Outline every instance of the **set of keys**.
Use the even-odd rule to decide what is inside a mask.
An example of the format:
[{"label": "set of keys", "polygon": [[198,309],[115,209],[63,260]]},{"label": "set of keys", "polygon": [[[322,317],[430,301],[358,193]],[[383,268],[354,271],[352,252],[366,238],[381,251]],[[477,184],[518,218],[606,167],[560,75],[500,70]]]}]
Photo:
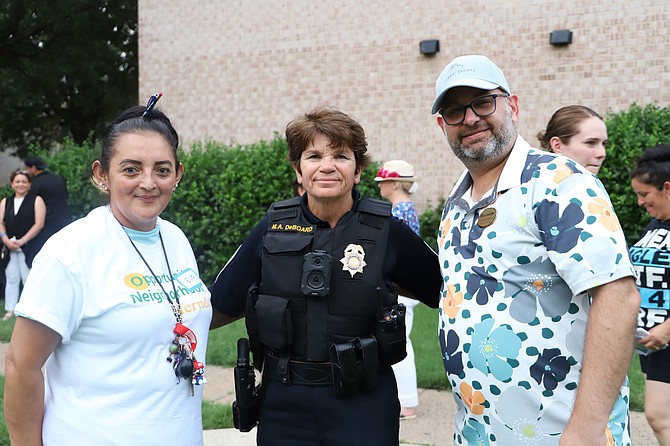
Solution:
[{"label": "set of keys", "polygon": [[191,396],[194,396],[194,386],[205,384],[207,381],[204,375],[204,364],[198,361],[195,356],[194,352],[197,345],[197,340],[194,333],[187,327],[180,323],[177,323],[174,329],[175,337],[169,347],[170,354],[166,360],[172,364],[175,374],[178,379],[184,379],[189,383]]}]

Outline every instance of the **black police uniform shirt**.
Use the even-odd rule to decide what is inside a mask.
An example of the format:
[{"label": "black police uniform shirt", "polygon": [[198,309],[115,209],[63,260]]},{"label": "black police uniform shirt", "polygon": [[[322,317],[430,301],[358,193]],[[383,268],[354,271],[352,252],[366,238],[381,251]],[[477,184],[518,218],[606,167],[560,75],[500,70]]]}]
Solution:
[{"label": "black police uniform shirt", "polygon": [[[382,279],[389,289],[395,284],[413,295],[419,300],[430,307],[437,308],[439,304],[442,278],[436,253],[403,222],[394,217],[390,217],[387,250],[382,271]],[[268,230],[268,221],[266,216],[259,222],[220,273],[211,287],[212,304],[215,309],[228,316],[235,317],[244,314],[248,290],[251,285],[260,283],[261,271],[261,252],[264,236]],[[301,208],[308,221],[316,225],[317,230],[330,227],[328,223],[320,220],[310,212],[307,206],[307,195],[303,195],[301,202]],[[353,191],[354,205],[352,212],[356,211],[359,200],[358,191]],[[340,259],[333,257],[334,263]]]}]

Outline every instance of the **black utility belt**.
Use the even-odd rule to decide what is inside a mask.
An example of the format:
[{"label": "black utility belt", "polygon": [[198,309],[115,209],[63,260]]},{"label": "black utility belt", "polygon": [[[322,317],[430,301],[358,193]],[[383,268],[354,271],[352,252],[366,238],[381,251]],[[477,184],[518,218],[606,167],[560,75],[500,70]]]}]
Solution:
[{"label": "black utility belt", "polygon": [[286,358],[279,358],[270,353],[266,355],[263,370],[263,377],[279,381],[285,384],[313,386],[331,386],[333,381],[332,366],[331,362],[312,362],[293,360]]},{"label": "black utility belt", "polygon": [[266,355],[263,370],[264,379],[276,380],[287,385],[323,386],[332,386],[337,399],[354,396],[364,392],[376,389],[379,366],[379,353],[376,340],[373,336],[363,338],[355,338],[351,340],[332,344],[329,349],[330,362],[311,362],[279,357],[271,353]]}]

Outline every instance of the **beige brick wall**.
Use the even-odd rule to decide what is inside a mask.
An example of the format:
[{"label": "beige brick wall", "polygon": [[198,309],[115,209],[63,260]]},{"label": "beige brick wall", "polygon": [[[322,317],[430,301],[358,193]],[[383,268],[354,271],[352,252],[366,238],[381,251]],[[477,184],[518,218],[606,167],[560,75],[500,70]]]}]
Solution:
[{"label": "beige brick wall", "polygon": [[[166,93],[160,104],[173,120],[185,143],[208,138],[224,142],[249,143],[272,138],[274,131],[282,132],[288,120],[318,105],[332,105],[357,118],[365,127],[371,154],[378,161],[401,157],[414,164],[421,179],[416,201],[421,205],[447,195],[463,167],[453,156],[430,113],[436,76],[454,56],[477,53],[488,55],[503,69],[511,88],[520,98],[519,133],[536,146],[535,134],[542,129],[555,109],[575,102],[601,111],[626,109],[632,102],[670,104],[670,3],[666,0],[631,1],[615,0],[570,1],[520,0],[475,0],[468,2],[427,0],[345,1],[291,0],[247,0],[227,1],[139,0],[140,96],[143,102],[154,90]],[[550,31],[566,28],[573,30],[573,44],[559,49],[548,44]],[[440,52],[432,58],[419,54],[419,41],[426,39],[440,39]]]}]

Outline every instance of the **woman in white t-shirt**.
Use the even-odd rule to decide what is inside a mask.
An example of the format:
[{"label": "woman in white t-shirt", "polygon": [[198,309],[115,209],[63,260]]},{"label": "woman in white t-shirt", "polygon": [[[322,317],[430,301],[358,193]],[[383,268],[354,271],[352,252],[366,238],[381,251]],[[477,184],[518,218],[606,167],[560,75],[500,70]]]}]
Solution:
[{"label": "woman in white t-shirt", "polygon": [[92,181],[109,196],[109,205],[93,209],[87,216],[74,222],[50,238],[35,259],[33,268],[15,312],[17,319],[6,360],[5,415],[12,444],[75,445],[153,445],[160,444],[203,445],[201,407],[208,331],[211,318],[210,294],[202,282],[190,243],[178,227],[160,218],[185,170],[177,157],[178,137],[168,118],[153,107],[161,94],[153,95],[146,107],[132,107],[121,114],[110,128],[99,159],[92,164]]}]

